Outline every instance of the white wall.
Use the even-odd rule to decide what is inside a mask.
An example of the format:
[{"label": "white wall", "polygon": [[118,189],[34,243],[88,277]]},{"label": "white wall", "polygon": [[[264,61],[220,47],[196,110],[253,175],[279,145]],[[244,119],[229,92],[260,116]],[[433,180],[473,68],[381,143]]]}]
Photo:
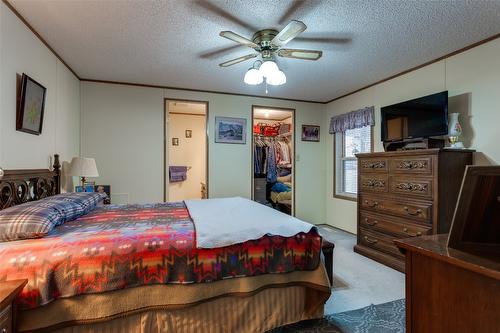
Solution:
[{"label": "white wall", "polygon": [[[168,201],[179,201],[187,199],[201,199],[201,183],[206,183],[206,129],[205,131],[206,117],[203,115],[181,114],[174,114],[170,113],[168,118],[168,155],[169,165],[178,166],[186,166],[190,167],[187,173],[187,180],[180,182],[169,183],[168,188],[169,190]],[[179,138],[179,146],[172,146],[172,138]],[[185,133],[186,130],[192,130],[192,138],[186,138]]]},{"label": "white wall", "polygon": [[[330,118],[334,115],[341,114],[368,106],[375,105],[376,124],[374,129],[375,151],[383,151],[380,139],[380,107],[387,105],[441,91],[448,90],[449,94],[449,112],[461,112],[461,120],[464,130],[464,142],[477,151],[475,158],[475,164],[500,164],[500,149],[497,126],[500,122],[500,38],[491,42],[385,82],[366,89],[328,104],[323,127],[326,131]],[[326,201],[326,219],[327,223],[356,234],[356,202],[333,198],[333,135],[328,135],[326,149]]]},{"label": "white wall", "polygon": [[[0,5],[0,154],[0,166],[6,169],[31,168],[46,168],[50,166],[49,159],[55,153],[59,153],[63,161],[79,155],[80,133],[80,102],[79,81],[34,34],[30,31],[2,1]],[[38,136],[16,131],[16,74],[26,73],[47,88],[42,134]]]},{"label": "white wall", "polygon": [[[296,109],[296,118],[295,131],[299,131],[302,124],[321,124],[324,119],[324,105],[270,99],[175,90],[170,89],[164,90],[159,89],[87,82],[82,82],[82,155],[96,157],[100,175],[98,182],[111,184],[113,193],[129,193],[129,202],[163,201],[163,98],[209,101],[208,131],[209,135],[209,197],[241,196],[251,198],[251,105],[292,108]],[[327,138],[326,129],[323,125],[321,143],[316,143],[297,141],[296,182],[296,215],[300,218],[315,223],[324,223],[325,209],[325,168],[324,143]],[[247,119],[247,145],[214,143],[214,125],[216,116],[242,117]],[[140,167],[146,168],[145,172],[140,171]]]},{"label": "white wall", "polygon": [[100,84],[81,83],[81,156],[95,158],[100,177],[95,179],[96,183],[111,185],[111,198],[114,203],[158,202],[163,200],[163,113],[164,105],[162,89]]}]

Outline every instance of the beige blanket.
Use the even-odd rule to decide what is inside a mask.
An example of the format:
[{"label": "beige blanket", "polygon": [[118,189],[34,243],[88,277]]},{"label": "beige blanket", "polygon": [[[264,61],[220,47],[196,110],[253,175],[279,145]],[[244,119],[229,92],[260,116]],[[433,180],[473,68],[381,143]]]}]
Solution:
[{"label": "beige blanket", "polygon": [[306,302],[306,312],[316,313],[318,308],[322,307],[330,295],[329,281],[322,263],[315,271],[301,271],[284,274],[268,274],[259,276],[239,278],[200,284],[180,285],[167,284],[163,285],[150,285],[96,294],[87,294],[69,298],[59,299],[47,305],[31,310],[22,311],[18,318],[18,331],[25,332],[41,330],[45,331],[72,325],[101,322],[154,309],[182,309],[223,297],[248,297],[268,288],[281,288],[291,286],[302,286],[307,288]]}]

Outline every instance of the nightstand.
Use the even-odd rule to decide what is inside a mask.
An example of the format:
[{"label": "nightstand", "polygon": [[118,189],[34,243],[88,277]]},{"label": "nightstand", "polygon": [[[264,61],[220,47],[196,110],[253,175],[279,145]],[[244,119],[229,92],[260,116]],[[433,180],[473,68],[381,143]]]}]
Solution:
[{"label": "nightstand", "polygon": [[9,333],[14,332],[15,328],[14,326],[15,324],[15,299],[22,290],[29,280],[16,280],[10,281],[0,282],[0,333]]}]

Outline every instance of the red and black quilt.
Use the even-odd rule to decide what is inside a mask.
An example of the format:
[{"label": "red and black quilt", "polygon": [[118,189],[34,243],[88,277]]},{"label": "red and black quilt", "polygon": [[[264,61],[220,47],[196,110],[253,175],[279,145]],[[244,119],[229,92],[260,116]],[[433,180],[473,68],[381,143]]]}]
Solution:
[{"label": "red and black quilt", "polygon": [[19,298],[20,309],[36,308],[59,298],[91,293],[96,293],[144,285],[170,283],[183,284],[208,282],[230,278],[316,269],[320,261],[321,239],[314,227],[308,234],[302,233],[289,237],[267,235],[259,239],[225,247],[212,249],[196,249],[194,226],[184,202],[135,205],[110,205],[101,207],[75,220],[59,226],[43,238],[0,243],[0,281],[25,278],[29,281]]}]

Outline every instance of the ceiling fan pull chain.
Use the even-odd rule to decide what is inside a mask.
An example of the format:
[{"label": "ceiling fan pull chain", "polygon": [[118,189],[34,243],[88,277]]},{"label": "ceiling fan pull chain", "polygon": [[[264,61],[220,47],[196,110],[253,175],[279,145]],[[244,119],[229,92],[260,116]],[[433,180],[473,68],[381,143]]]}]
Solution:
[{"label": "ceiling fan pull chain", "polygon": [[265,88],[265,92],[267,96],[268,93],[268,86],[267,81],[266,79]]}]

